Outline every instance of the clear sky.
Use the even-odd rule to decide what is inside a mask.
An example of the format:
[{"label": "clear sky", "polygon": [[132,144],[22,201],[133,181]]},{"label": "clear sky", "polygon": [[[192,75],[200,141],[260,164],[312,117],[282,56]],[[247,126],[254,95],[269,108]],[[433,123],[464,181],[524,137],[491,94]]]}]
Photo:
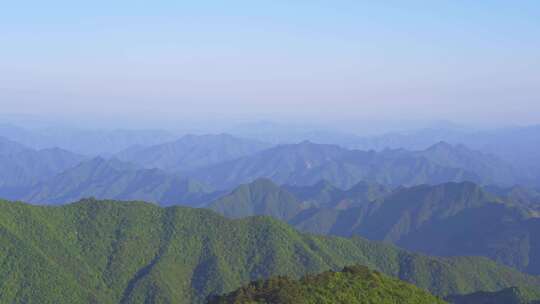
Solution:
[{"label": "clear sky", "polygon": [[459,1],[319,1],[315,0],[229,1],[66,1],[19,0],[2,2],[0,9],[0,112],[64,116],[108,117],[187,119],[224,118],[287,119],[299,121],[376,120],[448,120],[467,123],[516,124],[540,123],[540,1]]}]

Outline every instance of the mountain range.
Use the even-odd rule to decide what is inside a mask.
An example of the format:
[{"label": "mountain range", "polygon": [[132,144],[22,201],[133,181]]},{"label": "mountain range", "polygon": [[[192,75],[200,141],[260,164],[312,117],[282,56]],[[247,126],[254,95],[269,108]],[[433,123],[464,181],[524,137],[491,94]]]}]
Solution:
[{"label": "mountain range", "polygon": [[[423,150],[441,141],[457,145],[464,145],[472,149],[495,155],[515,167],[520,169],[522,174],[532,175],[537,185],[540,185],[540,178],[538,173],[540,161],[540,141],[538,137],[540,125],[535,125],[482,130],[458,125],[448,122],[442,122],[423,128],[372,135],[358,135],[351,131],[341,132],[327,127],[323,128],[283,125],[267,122],[265,123],[243,124],[229,130],[230,134],[274,144],[290,144],[304,140],[308,140],[319,143],[333,144],[352,149],[372,150],[381,151],[387,149],[404,149],[414,151]],[[138,147],[148,147],[174,141],[177,137],[173,132],[158,130],[92,130],[72,128],[61,125],[39,124],[30,128],[28,123],[22,124],[0,124],[0,136],[35,149],[52,148],[56,147],[87,156],[111,155]]]},{"label": "mountain range", "polygon": [[[203,303],[208,300],[235,301],[249,294],[262,300],[286,294],[316,302],[329,295],[343,294],[343,299],[376,293],[386,302],[410,296],[434,301],[432,296],[398,280],[403,280],[455,304],[480,303],[510,303],[529,304],[540,298],[540,247],[540,190],[531,169],[516,168],[497,156],[470,149],[464,145],[439,142],[422,149],[389,149],[365,151],[306,141],[275,146],[229,135],[189,135],[176,139],[158,132],[154,139],[145,140],[154,133],[114,133],[101,138],[98,133],[73,142],[74,151],[92,151],[84,155],[57,148],[40,148],[37,140],[28,146],[0,137],[0,197],[36,204],[64,206],[38,206],[0,200],[0,303]],[[368,266],[350,266],[343,272],[325,272],[356,264]],[[207,209],[195,209],[170,205],[181,205]],[[118,143],[108,143],[118,135]],[[103,146],[91,149],[87,144]]]},{"label": "mountain range", "polygon": [[[421,151],[394,150],[372,151],[349,150],[337,146],[316,144],[309,142],[265,148],[265,144],[223,135],[186,136],[175,142],[123,152],[134,164],[115,159],[89,158],[57,148],[36,150],[6,139],[0,139],[0,163],[3,169],[0,175],[0,193],[2,197],[42,204],[60,204],[88,197],[125,200],[145,200],[164,205],[202,206],[216,200],[210,207],[227,216],[236,218],[257,214],[270,215],[285,221],[304,231],[342,236],[361,235],[370,239],[389,241],[409,249],[435,255],[483,255],[530,273],[540,273],[538,258],[538,241],[534,234],[540,212],[539,191],[521,186],[507,186],[519,179],[518,174],[508,165],[493,156],[442,142]],[[242,186],[229,195],[223,195],[236,186],[263,176],[279,184],[291,184],[280,187],[266,183]],[[484,188],[470,183],[449,185],[447,181],[474,180]],[[458,233],[466,227],[477,234]],[[429,185],[410,188],[424,183]],[[426,238],[434,241],[423,242]],[[498,184],[504,187],[485,184]]]},{"label": "mountain range", "polygon": [[441,142],[423,151],[387,150],[379,152],[372,151],[350,150],[336,146],[311,143],[306,141],[298,144],[280,145],[251,155],[198,170],[191,177],[220,189],[225,189],[263,177],[269,178],[280,184],[311,185],[324,178],[340,188],[348,188],[361,181],[373,182],[394,187],[402,185],[434,184],[452,181],[472,181],[483,184],[513,185],[520,180],[519,175],[508,165],[492,156],[469,150],[463,146],[454,146]]},{"label": "mountain range", "polygon": [[349,188],[361,181],[393,188],[401,185],[436,184],[451,181],[474,181],[481,184],[493,184],[511,186],[520,179],[517,173],[509,166],[495,157],[470,150],[465,147],[439,143],[423,151],[387,150],[379,152],[371,151],[349,150],[337,146],[316,144],[310,142],[266,148],[267,144],[237,138],[224,134],[219,135],[185,136],[176,141],[148,147],[133,147],[107,159],[101,158],[88,158],[60,149],[35,150],[8,140],[2,140],[0,163],[6,164],[0,180],[0,196],[11,199],[17,199],[38,203],[65,203],[89,196],[114,199],[142,199],[167,205],[178,204],[197,206],[233,188],[261,177],[267,177],[280,184],[304,186],[325,180],[342,188]]},{"label": "mountain range", "polygon": [[115,157],[103,158],[105,157],[87,158],[59,149],[35,150],[5,139],[0,139],[0,162],[4,169],[0,175],[0,197],[22,200],[34,203],[47,204],[57,204],[70,202],[86,197],[117,199],[137,199],[155,202],[165,205],[179,204],[195,206],[216,197],[220,193],[193,179],[178,172],[235,158],[265,147],[262,143],[234,138],[228,135],[209,135],[207,136],[185,136],[177,141],[156,146],[131,148],[118,155],[125,159],[132,159],[134,163],[122,161]]},{"label": "mountain range", "polygon": [[196,206],[217,197],[221,192],[216,192],[202,184],[190,179],[158,169],[145,169],[133,164],[115,159],[106,159],[98,157],[81,163],[55,176],[26,189],[23,196],[17,198],[29,202],[43,204],[61,204],[89,197],[125,200],[142,200],[157,203],[161,205],[185,205]]},{"label": "mountain range", "polygon": [[262,150],[269,147],[269,145],[258,141],[242,139],[226,134],[219,134],[217,135],[186,135],[175,141],[151,146],[134,146],[119,153],[115,156],[122,160],[138,164],[148,168],[157,168],[176,173],[192,171],[192,170],[239,158]]},{"label": "mountain range", "polygon": [[540,165],[540,142],[538,135],[540,132],[540,125],[529,125],[531,126],[510,127],[491,130],[467,130],[466,128],[452,127],[442,127],[426,128],[411,132],[398,132],[368,137],[358,138],[354,143],[350,141],[344,146],[362,149],[371,149],[380,150],[388,148],[402,148],[412,150],[419,150],[427,148],[437,141],[443,141],[455,144],[462,144],[476,150],[495,155],[515,167],[520,169],[522,174],[534,175],[538,180]]},{"label": "mountain range", "polygon": [[114,130],[82,129],[63,126],[49,125],[37,128],[32,128],[4,123],[0,125],[0,136],[4,137],[34,149],[60,148],[91,157],[101,155],[111,155],[133,146],[138,145],[149,146],[173,140],[176,136],[170,132],[159,130],[124,130],[120,129]]},{"label": "mountain range", "polygon": [[395,129],[399,131],[387,131],[383,133],[358,135],[349,128],[344,131],[333,130],[326,127],[309,127],[294,125],[285,125],[268,122],[245,124],[240,125],[230,130],[232,134],[278,144],[289,144],[304,140],[337,145],[352,149],[371,150],[381,151],[387,149],[423,150],[441,141],[447,142],[456,145],[462,144],[470,148],[486,153],[495,155],[521,170],[535,168],[528,173],[538,171],[540,162],[540,140],[537,136],[540,132],[540,125],[514,126],[491,129],[480,129],[461,125],[446,121],[441,121],[425,126],[421,126],[408,130],[404,130],[402,125]]},{"label": "mountain range", "polygon": [[465,255],[481,255],[532,274],[540,274],[540,239],[536,233],[540,227],[538,212],[540,202],[534,197],[522,197],[518,200],[512,200],[510,196],[500,197],[471,182],[449,183],[398,188],[393,190],[377,185],[361,183],[348,190],[341,190],[324,181],[308,187],[279,186],[267,179],[259,179],[252,183],[243,185],[208,205],[209,208],[231,218],[239,218],[255,215],[269,215],[289,223],[300,230],[318,234],[345,236],[359,235],[371,239],[394,243],[407,249],[432,255],[452,256]]},{"label": "mountain range", "polygon": [[180,207],[163,208],[149,203],[86,200],[60,207],[34,206],[23,203],[0,201],[0,265],[0,303],[204,303],[208,296],[230,292],[251,281],[279,275],[286,275],[295,278],[332,269],[337,270],[347,265],[361,264],[395,278],[404,280],[441,297],[456,294],[466,294],[479,291],[496,291],[514,286],[538,294],[540,278],[527,275],[480,257],[459,257],[451,258],[431,257],[410,253],[392,246],[355,237],[350,239],[303,234],[283,223],[268,217],[252,217],[239,220],[229,220],[209,210]]},{"label": "mountain range", "polygon": [[2,192],[14,194],[18,192],[18,188],[32,185],[55,175],[70,167],[75,165],[84,159],[83,156],[64,150],[58,148],[54,148],[38,150],[32,149],[20,144],[4,138],[0,137],[0,188]]}]

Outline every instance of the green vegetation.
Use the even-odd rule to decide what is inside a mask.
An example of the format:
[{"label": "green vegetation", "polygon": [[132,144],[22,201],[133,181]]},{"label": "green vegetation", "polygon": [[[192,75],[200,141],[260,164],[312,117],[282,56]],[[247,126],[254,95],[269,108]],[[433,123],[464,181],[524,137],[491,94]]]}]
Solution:
[{"label": "green vegetation", "polygon": [[404,248],[429,255],[446,256],[484,256],[504,264],[532,274],[540,274],[540,234],[540,224],[534,192],[529,193],[519,189],[499,190],[489,187],[493,192],[504,196],[497,196],[470,182],[402,187],[390,192],[383,187],[373,184],[360,183],[348,190],[339,190],[325,182],[305,187],[280,187],[267,180],[258,180],[250,184],[242,186],[228,195],[209,205],[210,208],[226,216],[234,218],[253,215],[269,215],[287,222],[302,231],[319,234],[348,237],[358,235],[369,239],[390,242]]},{"label": "green vegetation", "polygon": [[59,207],[49,206],[35,206],[4,201],[0,201],[0,303],[203,303],[208,295],[230,292],[251,281],[281,275],[297,278],[307,274],[339,269],[347,265],[362,264],[393,277],[402,279],[439,296],[470,293],[481,290],[494,291],[509,287],[538,288],[540,279],[526,275],[483,258],[470,257],[454,258],[432,258],[407,252],[391,246],[358,238],[348,239],[301,234],[288,225],[267,217],[255,217],[232,221],[208,210],[179,207],[162,208],[149,203],[86,200],[78,203]]},{"label": "green vegetation", "polygon": [[376,271],[371,271],[364,266],[345,267],[341,272],[329,271],[315,275],[308,275],[299,280],[292,280],[286,277],[275,277],[265,280],[253,282],[227,295],[214,297],[209,300],[208,304],[248,304],[252,303],[269,304],[273,303],[288,304],[387,304],[401,303],[432,304],[446,303],[440,299],[412,285],[396,279],[391,278]]}]

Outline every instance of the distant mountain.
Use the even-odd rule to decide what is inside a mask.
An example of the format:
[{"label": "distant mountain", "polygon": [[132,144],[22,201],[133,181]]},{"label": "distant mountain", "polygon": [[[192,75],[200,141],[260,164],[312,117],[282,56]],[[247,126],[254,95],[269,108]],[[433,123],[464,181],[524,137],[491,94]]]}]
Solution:
[{"label": "distant mountain", "polygon": [[511,185],[520,180],[518,171],[508,164],[492,154],[488,154],[477,151],[471,150],[463,145],[451,145],[445,142],[441,142],[429,147],[425,150],[416,153],[439,165],[454,168],[466,168],[481,177],[485,183],[493,183]]},{"label": "distant mountain", "polygon": [[230,218],[239,218],[256,215],[268,215],[283,220],[289,220],[305,208],[290,192],[276,185],[267,179],[259,179],[251,183],[239,186],[229,194],[222,197],[207,207]]},{"label": "distant mountain", "polygon": [[522,208],[526,208],[540,216],[540,191],[522,186],[517,185],[510,187],[502,187],[493,185],[489,185],[484,187],[485,190],[496,195],[504,201],[509,205],[513,205],[518,206]]},{"label": "distant mountain", "polygon": [[360,205],[383,197],[392,191],[389,187],[374,183],[360,182],[346,191],[336,187],[326,180],[323,180],[315,184],[308,186],[283,185],[283,188],[290,192],[304,204],[310,207],[345,209],[356,205]]},{"label": "distant mountain", "polygon": [[172,140],[174,139],[174,135],[168,132],[159,130],[90,130],[61,127],[52,127],[36,129],[29,129],[7,124],[0,124],[0,135],[11,140],[18,142],[35,149],[55,148],[56,147],[64,149],[88,156],[104,155],[108,155],[119,152],[129,147],[136,145],[150,146]]},{"label": "distant mountain", "polygon": [[159,169],[144,169],[132,164],[114,159],[107,160],[99,157],[82,163],[61,173],[56,176],[34,186],[27,190],[25,196],[18,198],[32,203],[47,204],[61,204],[89,197],[128,200],[144,200],[158,203],[162,205],[182,204],[194,206],[211,199],[215,197],[209,188],[195,181],[165,172]]},{"label": "distant mountain", "polygon": [[257,215],[268,215],[284,221],[291,221],[305,212],[309,213],[319,209],[333,209],[337,210],[344,209],[370,202],[390,193],[389,189],[383,186],[372,184],[360,183],[348,190],[342,190],[332,185],[326,181],[322,181],[311,186],[293,186],[289,185],[279,186],[264,177],[247,184],[241,185],[232,191],[206,206],[211,209],[229,218],[239,218]]},{"label": "distant mountain", "polygon": [[9,197],[16,194],[18,188],[30,186],[38,182],[55,175],[64,170],[77,164],[85,158],[80,155],[56,148],[39,150],[32,149],[4,138],[0,137],[0,193],[5,197]]},{"label": "distant mountain", "polygon": [[466,209],[474,209],[497,201],[496,198],[483,191],[481,187],[469,182],[462,183],[447,183],[433,186],[425,185],[398,189],[381,199],[346,211],[348,215],[355,213],[355,223],[351,223],[352,230],[344,231],[331,230],[332,234],[346,235],[357,234],[363,235],[369,238],[397,242],[402,238],[404,234],[411,233],[427,223],[450,217]]},{"label": "distant mountain", "polygon": [[308,217],[304,214],[290,221],[294,225],[301,230],[342,236],[359,235],[372,239],[388,241],[410,250],[432,255],[452,256],[461,255],[482,255],[529,273],[540,274],[540,238],[535,231],[540,230],[540,220],[536,212],[518,202],[512,202],[498,197],[471,183],[449,183],[435,186],[420,186],[399,189],[381,199],[364,205],[343,210],[321,209],[317,211],[311,210]]},{"label": "distant mountain", "polygon": [[526,172],[532,174],[536,179],[536,186],[540,188],[540,125],[532,125],[532,126],[508,128],[497,130],[483,132],[475,135],[463,141],[464,144],[494,154],[516,166],[524,173]]},{"label": "distant mountain", "polygon": [[462,128],[455,128],[442,127],[421,129],[415,132],[401,133],[391,133],[377,136],[357,138],[355,143],[350,143],[345,146],[363,149],[372,149],[377,150],[402,148],[412,150],[420,150],[425,149],[437,142],[442,141],[454,144],[463,144],[473,149],[486,153],[495,155],[521,170],[522,175],[529,175],[529,178],[536,182],[535,186],[540,188],[540,125],[530,125],[532,126],[502,128],[493,130],[475,131],[465,130]]},{"label": "distant mountain", "polygon": [[445,142],[455,144],[465,144],[469,142],[464,139],[478,131],[456,126],[444,126],[433,126],[416,130],[404,132],[392,132],[373,136],[357,137],[355,142],[350,145],[351,148],[380,151],[388,149],[424,150],[439,142]]},{"label": "distant mountain", "polygon": [[[14,202],[0,201],[0,278],[0,303],[203,303],[209,295],[228,293],[251,281],[281,275],[289,276],[293,278],[355,264],[362,264],[392,277],[401,279],[439,296],[485,291],[495,291],[514,286],[539,290],[540,279],[497,264],[484,258],[470,257],[449,258],[429,257],[410,253],[392,246],[356,238],[348,239],[301,234],[288,225],[267,217],[255,217],[239,220],[229,220],[209,210],[180,207],[162,208],[151,203],[85,200],[78,203],[57,207],[35,206]],[[391,283],[381,276],[382,282]]]},{"label": "distant mountain", "polygon": [[46,146],[38,145],[36,144],[42,141],[42,137],[38,134],[31,131],[25,128],[20,127],[10,124],[4,123],[0,123],[0,137],[19,143],[33,149],[49,148],[54,146]]},{"label": "distant mountain", "polygon": [[304,124],[281,124],[265,121],[260,122],[240,124],[228,130],[227,132],[236,136],[258,140],[275,144],[290,144],[299,142],[306,140],[318,143],[346,146],[357,141],[360,138],[356,135],[333,130],[320,126],[307,126]]},{"label": "distant mountain", "polygon": [[[227,188],[234,187],[239,184],[246,183],[261,177],[269,178],[276,182],[281,183],[298,184],[313,184],[305,180],[309,179],[306,175],[326,164],[327,162],[342,158],[349,151],[338,146],[314,144],[310,142],[302,142],[302,143],[291,145],[282,145],[268,149],[246,157],[204,168],[194,173],[194,177],[221,188]],[[317,181],[322,178],[317,178]]]},{"label": "distant mountain", "polygon": [[297,144],[277,146],[246,157],[204,168],[192,174],[192,177],[219,188],[225,189],[263,177],[269,178],[280,184],[309,185],[324,179],[341,188],[348,188],[362,181],[392,186],[442,183],[450,181],[472,181],[484,184],[512,184],[517,178],[510,167],[491,156],[468,150],[462,146],[453,146],[441,143],[422,151],[386,150],[379,152],[371,151],[349,150],[333,145],[324,145],[307,142]]},{"label": "distant mountain", "polygon": [[187,135],[175,141],[148,147],[132,147],[118,154],[117,157],[123,160],[136,163],[148,168],[158,168],[169,171],[176,172],[184,172],[199,168],[216,164],[222,162],[231,160],[255,153],[269,147],[269,145],[257,141],[237,138],[226,134],[221,134],[217,135]]},{"label": "distant mountain", "polygon": [[237,304],[260,303],[298,304],[319,303],[353,304],[378,303],[389,303],[442,304],[446,302],[412,285],[386,276],[376,271],[372,271],[364,266],[345,267],[341,272],[328,271],[320,274],[305,276],[299,280],[295,280],[285,277],[274,277],[266,280],[256,281],[233,292],[226,295],[214,297],[209,300],[208,304]]},{"label": "distant mountain", "polygon": [[266,180],[259,180],[249,185],[244,185],[211,204],[207,207],[232,218],[254,215],[269,215],[285,221],[303,231],[319,234],[346,236],[359,235],[370,239],[391,242],[407,249],[427,254],[447,256],[474,255],[486,256],[502,263],[533,274],[540,274],[540,238],[535,231],[540,231],[540,218],[536,209],[518,200],[512,200],[507,197],[501,198],[470,182],[402,187],[390,192],[387,188],[361,183],[348,190],[337,190],[324,181],[308,187],[290,186],[279,187]]}]

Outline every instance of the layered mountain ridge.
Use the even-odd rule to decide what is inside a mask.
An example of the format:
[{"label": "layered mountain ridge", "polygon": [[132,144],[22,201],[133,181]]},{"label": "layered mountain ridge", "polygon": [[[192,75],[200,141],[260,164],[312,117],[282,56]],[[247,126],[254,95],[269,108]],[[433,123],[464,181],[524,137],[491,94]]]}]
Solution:
[{"label": "layered mountain ridge", "polygon": [[462,146],[452,146],[441,142],[423,151],[385,150],[380,152],[343,149],[339,146],[318,144],[306,141],[298,144],[281,145],[235,160],[207,167],[193,173],[192,177],[218,188],[227,188],[263,177],[268,178],[279,184],[302,185],[310,185],[324,179],[341,188],[349,188],[361,181],[381,184],[395,187],[402,185],[435,184],[452,181],[471,181],[483,184],[513,185],[520,179],[510,166],[492,156],[469,150]]},{"label": "layered mountain ridge", "polygon": [[105,199],[132,200],[143,200],[158,203],[165,206],[170,205],[187,205],[196,206],[216,197],[219,193],[196,181],[158,169],[149,169],[141,168],[133,164],[113,159],[106,159],[98,157],[82,163],[59,174],[26,190],[26,194],[20,199],[27,202],[46,204],[60,204],[89,197]]},{"label": "layered mountain ridge", "polygon": [[309,187],[287,186],[280,187],[267,179],[260,179],[250,184],[244,185],[211,203],[208,207],[228,217],[235,218],[256,215],[269,215],[287,222],[302,231],[319,234],[345,236],[359,235],[369,239],[390,242],[408,249],[432,255],[454,256],[463,255],[479,255],[488,257],[521,270],[536,274],[540,273],[540,240],[535,232],[540,224],[536,209],[530,207],[540,205],[533,197],[528,200],[512,200],[507,197],[500,197],[471,182],[451,183],[398,188],[392,191],[380,186],[362,183],[348,190],[340,190],[324,182]]},{"label": "layered mountain ridge", "polygon": [[253,280],[279,275],[286,275],[292,278],[333,269],[337,270],[347,265],[362,264],[393,277],[404,280],[439,296],[469,293],[482,290],[495,291],[514,286],[534,291],[539,289],[540,279],[497,264],[485,258],[471,257],[441,258],[413,254],[389,245],[358,238],[349,239],[302,234],[285,224],[268,217],[252,217],[239,220],[229,220],[208,210],[179,207],[162,208],[148,203],[86,200],[76,203],[59,207],[37,206],[5,201],[0,202],[0,241],[3,249],[0,253],[2,283],[0,287],[0,302],[17,303],[204,303],[209,295],[227,293]]}]

